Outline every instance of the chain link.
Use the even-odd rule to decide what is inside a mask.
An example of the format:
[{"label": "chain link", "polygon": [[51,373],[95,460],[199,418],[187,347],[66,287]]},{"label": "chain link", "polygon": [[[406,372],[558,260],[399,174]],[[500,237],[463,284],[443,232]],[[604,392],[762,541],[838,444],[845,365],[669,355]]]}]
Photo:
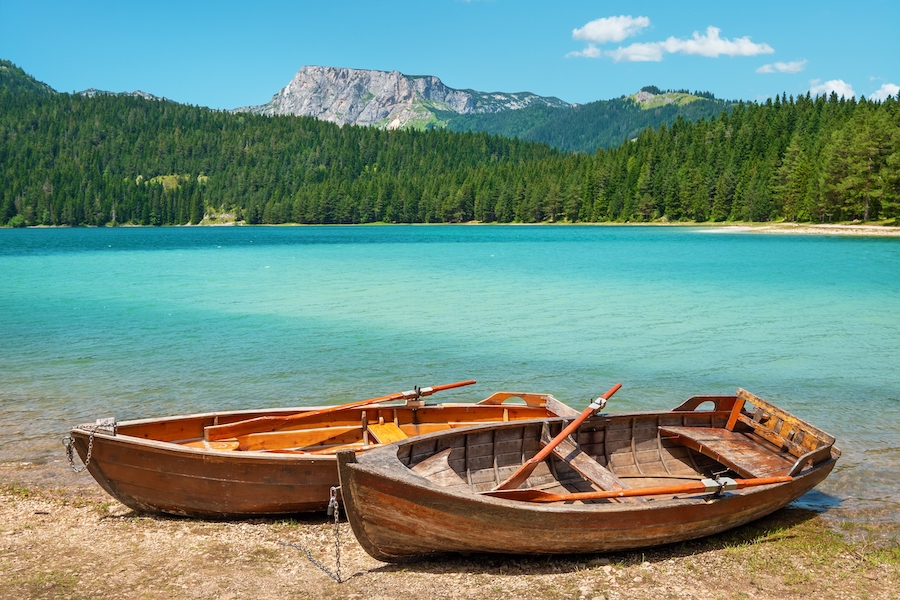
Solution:
[{"label": "chain link", "polygon": [[333,486],[330,490],[330,496],[329,505],[333,505],[334,521],[335,552],[336,554],[336,572],[338,584],[342,582],[341,573],[341,562],[339,536],[340,531],[339,524],[339,503],[337,499],[337,492],[340,488],[340,486]]},{"label": "chain link", "polygon": [[105,430],[113,435],[117,435],[117,424],[114,419],[98,419],[96,423],[88,428],[79,425],[78,429],[90,432],[87,454],[83,466],[77,467],[74,460],[74,439],[70,434],[63,438],[63,443],[66,449],[67,458],[71,468],[75,473],[80,473],[86,470],[91,460],[95,434],[101,430]]},{"label": "chain link", "polygon": [[337,493],[340,489],[340,486],[333,486],[330,490],[330,496],[327,511],[328,515],[334,515],[334,530],[335,542],[336,564],[336,572],[333,572],[311,555],[310,551],[303,547],[293,543],[287,542],[277,542],[281,545],[296,548],[304,552],[309,560],[334,580],[339,583],[343,583],[341,572],[341,563],[339,533],[339,503],[337,499]]}]

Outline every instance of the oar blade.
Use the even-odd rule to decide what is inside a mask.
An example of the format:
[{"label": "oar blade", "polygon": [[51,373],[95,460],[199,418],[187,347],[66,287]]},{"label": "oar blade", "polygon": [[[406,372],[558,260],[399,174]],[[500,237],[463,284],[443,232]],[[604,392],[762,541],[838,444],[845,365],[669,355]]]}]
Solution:
[{"label": "oar blade", "polygon": [[497,489],[480,492],[480,495],[512,500],[527,502],[552,502],[564,499],[559,495],[533,489]]},{"label": "oar blade", "polygon": [[521,484],[525,482],[534,470],[539,462],[533,459],[526,462],[520,467],[508,478],[497,486],[492,491],[498,492],[503,491],[531,491],[529,490],[516,490]]}]

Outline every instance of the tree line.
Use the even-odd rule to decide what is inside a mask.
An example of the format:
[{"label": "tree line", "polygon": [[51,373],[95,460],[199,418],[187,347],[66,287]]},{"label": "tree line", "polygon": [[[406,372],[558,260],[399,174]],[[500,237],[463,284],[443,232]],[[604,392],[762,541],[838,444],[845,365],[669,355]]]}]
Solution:
[{"label": "tree line", "polygon": [[897,97],[880,102],[832,97],[777,97],[764,103],[740,103],[719,115],[694,122],[680,118],[655,130],[648,128],[631,141],[590,154],[560,151],[543,144],[487,134],[343,127],[306,117],[272,117],[224,112],[165,101],[122,96],[41,95],[14,90],[0,92],[0,225],[166,225],[195,223],[226,213],[246,223],[436,223],[441,222],[758,221],[781,219],[822,222],[897,218],[900,207],[900,112]]}]

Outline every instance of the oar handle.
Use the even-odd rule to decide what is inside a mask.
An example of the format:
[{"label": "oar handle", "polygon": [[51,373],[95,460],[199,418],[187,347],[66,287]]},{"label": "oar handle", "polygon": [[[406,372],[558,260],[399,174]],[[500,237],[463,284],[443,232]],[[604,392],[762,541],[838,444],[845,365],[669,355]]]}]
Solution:
[{"label": "oar handle", "polygon": [[410,399],[429,396],[437,392],[475,384],[476,380],[468,380],[464,381],[421,388],[393,394],[391,400]]},{"label": "oar handle", "polygon": [[587,408],[538,453],[519,467],[510,477],[498,485],[494,490],[504,490],[517,488],[524,482],[533,471],[536,466],[552,453],[553,449],[597,411],[602,409],[611,396],[622,387],[621,383],[617,383],[606,392],[593,401]]},{"label": "oar handle", "polygon": [[347,409],[373,404],[423,396],[428,396],[440,391],[475,384],[476,380],[468,380],[458,382],[421,388],[417,391],[400,392],[380,397],[368,399],[330,407],[283,416],[266,416],[225,424],[204,427],[204,438],[208,441],[214,441],[233,438],[242,435],[272,431],[295,423],[302,420]]}]

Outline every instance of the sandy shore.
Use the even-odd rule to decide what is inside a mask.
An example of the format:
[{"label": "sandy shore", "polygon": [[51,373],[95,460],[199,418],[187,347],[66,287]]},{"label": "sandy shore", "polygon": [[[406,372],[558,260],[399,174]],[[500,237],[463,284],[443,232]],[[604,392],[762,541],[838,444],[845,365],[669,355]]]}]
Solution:
[{"label": "sandy shore", "polygon": [[866,534],[852,542],[814,512],[787,508],[762,521],[719,536],[642,552],[568,557],[468,556],[401,565],[382,564],[362,552],[345,521],[339,525],[342,584],[308,561],[303,551],[280,542],[299,545],[332,570],[336,567],[334,524],[323,515],[295,519],[216,522],[139,515],[99,492],[76,496],[65,490],[37,489],[5,482],[0,490],[0,598],[154,598],[201,599],[290,598],[409,599],[452,598],[550,598],[586,600],[681,598],[894,598],[900,579],[900,526],[891,525],[886,538],[883,524],[877,544]]},{"label": "sandy shore", "polygon": [[737,233],[789,234],[808,235],[872,236],[885,236],[900,237],[900,227],[877,225],[838,224],[781,223],[762,223],[758,224],[747,224],[733,225],[721,224],[711,229],[711,231]]}]

